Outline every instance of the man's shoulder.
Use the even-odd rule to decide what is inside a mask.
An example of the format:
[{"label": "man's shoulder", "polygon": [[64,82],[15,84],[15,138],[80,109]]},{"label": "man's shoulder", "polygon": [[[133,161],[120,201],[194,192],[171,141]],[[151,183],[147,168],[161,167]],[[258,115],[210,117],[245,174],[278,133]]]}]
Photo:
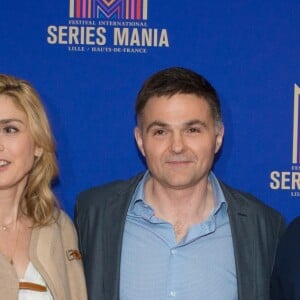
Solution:
[{"label": "man's shoulder", "polygon": [[278,249],[278,262],[279,267],[283,270],[290,270],[288,271],[294,270],[295,274],[299,274],[299,269],[300,263],[298,263],[299,254],[300,248],[300,241],[299,237],[300,233],[300,217],[296,217],[295,219],[290,222],[281,239]]},{"label": "man's shoulder", "polygon": [[117,194],[127,192],[134,189],[144,174],[139,174],[135,176],[128,179],[117,180],[101,185],[92,187],[83,191],[78,194],[77,199],[77,204],[82,204],[83,206],[86,202],[89,206],[90,205],[95,202],[100,205],[106,201],[106,199],[110,198]]},{"label": "man's shoulder", "polygon": [[255,214],[264,214],[278,218],[278,217],[282,217],[280,213],[275,209],[268,205],[264,202],[252,194],[248,192],[237,189],[230,186],[223,182],[220,182],[220,184],[227,202],[229,202],[229,205],[233,205],[235,207],[248,210],[248,211],[255,212]]},{"label": "man's shoulder", "polygon": [[300,215],[290,222],[286,230],[284,238],[287,240],[296,240],[300,247],[300,239],[298,238],[300,234]]}]

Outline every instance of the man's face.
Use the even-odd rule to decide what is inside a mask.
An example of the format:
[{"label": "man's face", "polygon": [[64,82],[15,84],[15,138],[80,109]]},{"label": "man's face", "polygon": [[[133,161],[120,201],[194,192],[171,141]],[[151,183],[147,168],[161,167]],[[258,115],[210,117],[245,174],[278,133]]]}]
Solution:
[{"label": "man's face", "polygon": [[175,189],[183,189],[197,185],[206,178],[212,166],[215,154],[219,149],[222,143],[224,130],[222,125],[217,129],[208,104],[203,98],[193,94],[176,94],[172,97],[164,96],[150,98],[143,111],[143,113],[139,121],[139,125],[135,130],[135,136],[138,147],[145,158],[153,180],[163,186]]}]

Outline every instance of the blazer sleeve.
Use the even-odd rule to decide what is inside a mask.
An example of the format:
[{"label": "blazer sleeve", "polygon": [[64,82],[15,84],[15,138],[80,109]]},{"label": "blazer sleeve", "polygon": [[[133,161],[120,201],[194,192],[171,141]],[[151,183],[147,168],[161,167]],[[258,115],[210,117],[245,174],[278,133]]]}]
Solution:
[{"label": "blazer sleeve", "polygon": [[66,254],[66,262],[65,260],[66,265],[68,280],[70,289],[71,299],[69,300],[87,300],[87,295],[86,286],[81,257],[78,248],[78,243],[77,234],[74,226],[70,218],[66,214],[62,212],[60,219],[61,234],[63,245],[64,250]]}]

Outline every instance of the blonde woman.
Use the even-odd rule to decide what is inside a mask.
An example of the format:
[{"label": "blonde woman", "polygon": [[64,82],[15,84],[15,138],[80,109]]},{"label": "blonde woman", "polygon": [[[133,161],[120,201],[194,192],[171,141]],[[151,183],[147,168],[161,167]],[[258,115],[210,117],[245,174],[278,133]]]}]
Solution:
[{"label": "blonde woman", "polygon": [[51,182],[57,174],[57,165],[53,138],[45,111],[37,93],[30,83],[7,75],[0,75],[0,299],[11,300],[21,300],[25,299],[36,300],[71,300],[75,299],[82,300],[87,299],[81,259],[77,244],[77,237],[72,222],[66,214],[59,209],[59,205],[51,189]]}]

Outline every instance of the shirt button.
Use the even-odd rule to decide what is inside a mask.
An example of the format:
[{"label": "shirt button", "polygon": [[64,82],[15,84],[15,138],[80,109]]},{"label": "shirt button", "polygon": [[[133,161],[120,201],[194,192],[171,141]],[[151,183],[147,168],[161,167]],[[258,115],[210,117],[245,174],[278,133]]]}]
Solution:
[{"label": "shirt button", "polygon": [[171,249],[171,254],[175,255],[176,254],[176,250],[175,249]]},{"label": "shirt button", "polygon": [[170,296],[175,297],[176,296],[176,292],[175,291],[171,291],[170,294]]}]

